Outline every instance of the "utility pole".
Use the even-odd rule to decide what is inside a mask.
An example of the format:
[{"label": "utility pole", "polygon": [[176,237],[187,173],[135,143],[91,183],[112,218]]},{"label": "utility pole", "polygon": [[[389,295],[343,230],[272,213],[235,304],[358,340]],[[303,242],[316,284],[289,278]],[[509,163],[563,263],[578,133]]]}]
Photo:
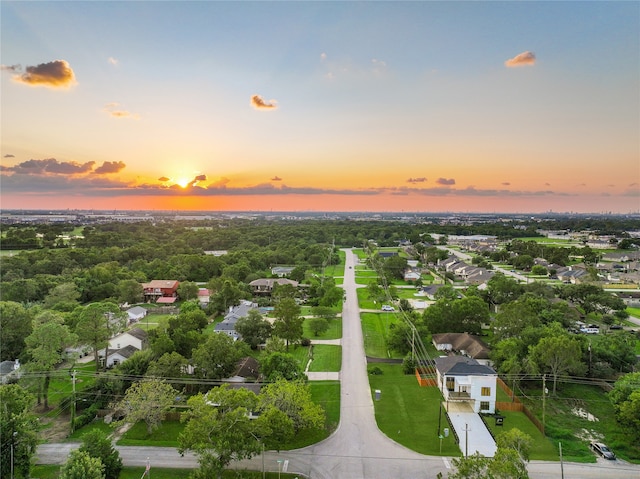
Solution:
[{"label": "utility pole", "polygon": [[469,424],[465,423],[465,429],[464,427],[465,435],[465,458],[468,457],[468,434],[471,430],[468,426],[468,425]]},{"label": "utility pole", "polygon": [[72,393],[71,416],[71,421],[70,428],[72,434],[74,431],[74,425],[76,413],[76,375],[77,371],[75,369],[71,372],[72,384]]},{"label": "utility pole", "polygon": [[546,397],[546,373],[542,378],[543,380],[542,395],[543,393],[542,402],[543,409],[542,414],[542,420],[543,432],[542,430],[543,435],[547,435],[545,433],[545,417]]},{"label": "utility pole", "polygon": [[560,441],[559,443],[559,451],[561,470],[561,479],[564,479],[564,475],[563,460],[562,449],[562,445]]}]

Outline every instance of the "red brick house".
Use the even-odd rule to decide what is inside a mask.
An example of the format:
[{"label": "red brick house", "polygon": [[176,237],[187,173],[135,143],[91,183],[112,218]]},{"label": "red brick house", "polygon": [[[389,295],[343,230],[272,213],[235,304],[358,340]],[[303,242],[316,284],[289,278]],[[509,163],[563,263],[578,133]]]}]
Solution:
[{"label": "red brick house", "polygon": [[151,282],[142,284],[144,292],[145,301],[157,302],[158,298],[177,298],[177,290],[180,282],[176,280],[152,280]]}]

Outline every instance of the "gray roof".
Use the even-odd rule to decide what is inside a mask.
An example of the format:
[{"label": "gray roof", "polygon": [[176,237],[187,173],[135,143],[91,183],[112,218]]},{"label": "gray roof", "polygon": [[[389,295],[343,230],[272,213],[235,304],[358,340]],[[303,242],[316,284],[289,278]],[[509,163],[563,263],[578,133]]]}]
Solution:
[{"label": "gray roof", "polygon": [[8,360],[0,362],[0,375],[5,375],[10,373],[14,371],[15,363],[15,361],[11,361]]},{"label": "gray roof", "polygon": [[497,375],[496,371],[491,367],[480,364],[474,359],[463,356],[447,356],[445,357],[439,357],[435,359],[435,365],[440,374],[452,376],[478,376]]},{"label": "gray roof", "polygon": [[147,314],[145,313],[148,311],[144,308],[140,306],[136,306],[131,308],[126,311],[127,313],[131,313],[137,315],[143,313]]},{"label": "gray roof", "polygon": [[135,353],[139,351],[139,349],[134,346],[130,345],[128,345],[112,353],[110,349],[110,355],[113,354],[117,354],[123,357],[124,358],[128,358],[132,356]]},{"label": "gray roof", "polygon": [[232,321],[225,320],[224,320],[216,325],[214,329],[216,331],[235,331],[235,325],[237,321],[238,320]]},{"label": "gray roof", "polygon": [[230,312],[225,315],[224,321],[227,321],[235,323],[239,319],[247,316],[249,311],[258,307],[256,303],[254,303],[247,301],[243,301],[238,305],[233,307]]},{"label": "gray roof", "polygon": [[143,341],[147,339],[148,335],[147,332],[139,328],[134,328],[130,330],[127,333],[136,338]]}]

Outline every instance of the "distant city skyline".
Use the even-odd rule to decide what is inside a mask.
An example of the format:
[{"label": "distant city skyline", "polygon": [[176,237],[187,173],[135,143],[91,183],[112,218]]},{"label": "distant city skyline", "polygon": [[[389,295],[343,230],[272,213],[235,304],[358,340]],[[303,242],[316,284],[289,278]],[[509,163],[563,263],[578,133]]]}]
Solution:
[{"label": "distant city skyline", "polygon": [[0,205],[2,209],[186,210],[191,211],[322,211],[518,213],[566,212],[627,214],[640,208],[640,2],[278,2],[156,1],[134,2],[86,1],[26,2],[0,1],[1,105]]}]

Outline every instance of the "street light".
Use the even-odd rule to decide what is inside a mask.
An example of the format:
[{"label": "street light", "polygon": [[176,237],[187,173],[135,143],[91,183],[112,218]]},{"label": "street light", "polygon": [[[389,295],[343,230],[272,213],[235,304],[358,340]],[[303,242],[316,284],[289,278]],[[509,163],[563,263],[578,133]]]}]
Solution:
[{"label": "street light", "polygon": [[283,461],[280,458],[278,461],[277,459],[278,467],[278,479],[280,479],[281,475],[281,466]]}]

